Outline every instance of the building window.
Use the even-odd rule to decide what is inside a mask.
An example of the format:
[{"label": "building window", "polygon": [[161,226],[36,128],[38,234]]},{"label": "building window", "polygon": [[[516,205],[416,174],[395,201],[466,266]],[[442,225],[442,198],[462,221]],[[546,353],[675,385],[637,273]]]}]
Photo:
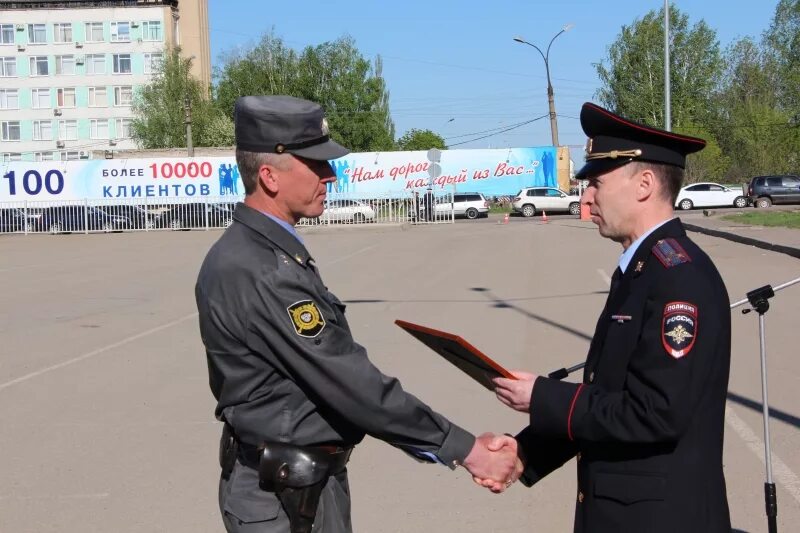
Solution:
[{"label": "building window", "polygon": [[53,159],[53,152],[35,152],[34,155],[34,161],[38,162],[47,161],[52,161]]},{"label": "building window", "polygon": [[114,88],[114,106],[130,106],[132,101],[132,86],[119,86]]},{"label": "building window", "polygon": [[15,57],[0,57],[0,76],[5,77],[13,77],[17,76],[16,59]]},{"label": "building window", "polygon": [[75,59],[73,55],[63,55],[61,56],[56,56],[56,64],[55,75],[75,75]]},{"label": "building window", "polygon": [[53,135],[52,120],[33,120],[33,140],[42,141],[48,141],[53,139]]},{"label": "building window", "polygon": [[75,88],[58,88],[57,91],[57,106],[59,107],[74,108],[76,105]]},{"label": "building window", "polygon": [[95,139],[109,139],[109,125],[107,119],[90,119],[90,138]]},{"label": "building window", "polygon": [[0,109],[19,109],[19,104],[18,89],[0,89]]},{"label": "building window", "polygon": [[159,53],[144,53],[144,74],[152,74],[158,70],[162,62],[163,58],[163,54]]},{"label": "building window", "polygon": [[103,22],[88,22],[85,24],[86,42],[104,42]]},{"label": "building window", "polygon": [[69,151],[65,152],[61,152],[60,157],[61,161],[75,161],[80,160],[80,152],[76,151]]},{"label": "building window", "polygon": [[3,162],[20,162],[21,160],[21,153],[4,153],[3,152],[2,157]]},{"label": "building window", "polygon": [[111,42],[130,42],[130,22],[111,22]]},{"label": "building window", "polygon": [[15,40],[14,33],[14,24],[0,24],[0,44],[14,44]]},{"label": "building window", "polygon": [[131,138],[131,129],[132,119],[128,118],[117,118],[116,121],[116,139],[126,139]]},{"label": "building window", "polygon": [[0,140],[7,141],[20,141],[20,121],[4,121],[0,123]]},{"label": "building window", "polygon": [[99,87],[89,87],[88,92],[88,103],[89,107],[107,107],[108,103],[107,96],[107,91],[106,87],[103,86]]},{"label": "building window", "polygon": [[46,24],[28,24],[28,40],[30,44],[42,44],[46,43]]},{"label": "building window", "polygon": [[57,43],[70,43],[73,41],[72,30],[72,23],[53,23],[54,33],[54,41]]},{"label": "building window", "polygon": [[106,59],[104,54],[90,54],[85,56],[86,75],[106,74]]},{"label": "building window", "polygon": [[131,74],[131,58],[130,54],[113,54],[113,74]]},{"label": "building window", "polygon": [[58,124],[58,130],[59,140],[77,140],[77,120],[61,120]]},{"label": "building window", "polygon": [[30,59],[30,76],[47,76],[49,73],[49,67],[48,60],[47,56],[31,56]]},{"label": "building window", "polygon": [[161,21],[144,21],[142,25],[143,31],[143,41],[163,41],[162,32],[162,26]]},{"label": "building window", "polygon": [[32,108],[37,109],[42,109],[51,108],[50,88],[39,88],[37,89],[32,89]]}]

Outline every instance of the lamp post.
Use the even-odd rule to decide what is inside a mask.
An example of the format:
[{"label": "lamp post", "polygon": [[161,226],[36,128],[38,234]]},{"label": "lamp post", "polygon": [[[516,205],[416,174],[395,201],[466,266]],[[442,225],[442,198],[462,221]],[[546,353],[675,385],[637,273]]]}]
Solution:
[{"label": "lamp post", "polygon": [[547,79],[547,89],[551,131],[551,137],[553,146],[558,146],[558,131],[556,114],[554,100],[554,93],[551,81],[549,67],[549,52],[552,45],[556,38],[572,28],[572,23],[565,26],[551,39],[545,53],[537,46],[529,42],[518,36],[513,38],[514,41],[533,47],[539,52],[543,59],[545,64]]},{"label": "lamp post", "polygon": [[190,78],[189,71],[191,67],[191,63],[195,56],[193,55],[187,60],[186,71],[186,77],[184,91],[184,119],[186,134],[187,156],[190,157],[194,157],[194,151],[192,133],[192,117],[191,100],[189,90],[189,82]]}]

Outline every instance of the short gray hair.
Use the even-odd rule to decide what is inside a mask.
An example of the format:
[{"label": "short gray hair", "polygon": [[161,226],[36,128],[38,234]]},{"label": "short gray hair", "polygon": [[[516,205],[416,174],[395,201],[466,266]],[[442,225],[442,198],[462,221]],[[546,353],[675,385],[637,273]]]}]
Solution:
[{"label": "short gray hair", "polygon": [[652,170],[659,180],[662,186],[662,196],[664,200],[669,200],[671,205],[674,205],[683,183],[684,174],[684,170],[677,166],[665,164],[646,162],[648,161],[633,161],[630,165],[632,174],[638,172],[648,169]]},{"label": "short gray hair", "polygon": [[259,177],[259,170],[262,165],[270,165],[280,169],[285,169],[288,163],[287,158],[290,154],[278,154],[257,152],[253,152],[237,149],[235,153],[236,160],[241,178],[243,182],[246,194],[249,195],[256,191]]}]

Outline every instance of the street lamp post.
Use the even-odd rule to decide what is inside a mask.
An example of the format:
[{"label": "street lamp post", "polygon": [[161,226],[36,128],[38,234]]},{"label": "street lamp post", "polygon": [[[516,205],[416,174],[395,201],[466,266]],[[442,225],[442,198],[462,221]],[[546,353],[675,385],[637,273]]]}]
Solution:
[{"label": "street lamp post", "polygon": [[543,59],[545,64],[547,80],[547,92],[548,98],[551,133],[552,144],[557,147],[559,145],[558,138],[558,131],[557,120],[554,101],[554,93],[551,81],[549,67],[549,52],[552,45],[556,38],[572,28],[572,23],[565,26],[551,39],[544,54],[539,47],[529,42],[518,36],[513,38],[514,41],[533,47],[539,52]]}]

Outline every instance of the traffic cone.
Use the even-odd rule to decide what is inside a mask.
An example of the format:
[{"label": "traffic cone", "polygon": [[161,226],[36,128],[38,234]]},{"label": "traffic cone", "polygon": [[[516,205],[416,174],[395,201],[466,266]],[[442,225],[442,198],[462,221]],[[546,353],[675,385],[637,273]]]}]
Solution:
[{"label": "traffic cone", "polygon": [[542,215],[541,220],[543,223],[547,223],[548,221],[548,219],[545,211],[542,211]]},{"label": "traffic cone", "polygon": [[503,221],[503,224],[508,224],[509,222],[509,213],[505,213]]}]

